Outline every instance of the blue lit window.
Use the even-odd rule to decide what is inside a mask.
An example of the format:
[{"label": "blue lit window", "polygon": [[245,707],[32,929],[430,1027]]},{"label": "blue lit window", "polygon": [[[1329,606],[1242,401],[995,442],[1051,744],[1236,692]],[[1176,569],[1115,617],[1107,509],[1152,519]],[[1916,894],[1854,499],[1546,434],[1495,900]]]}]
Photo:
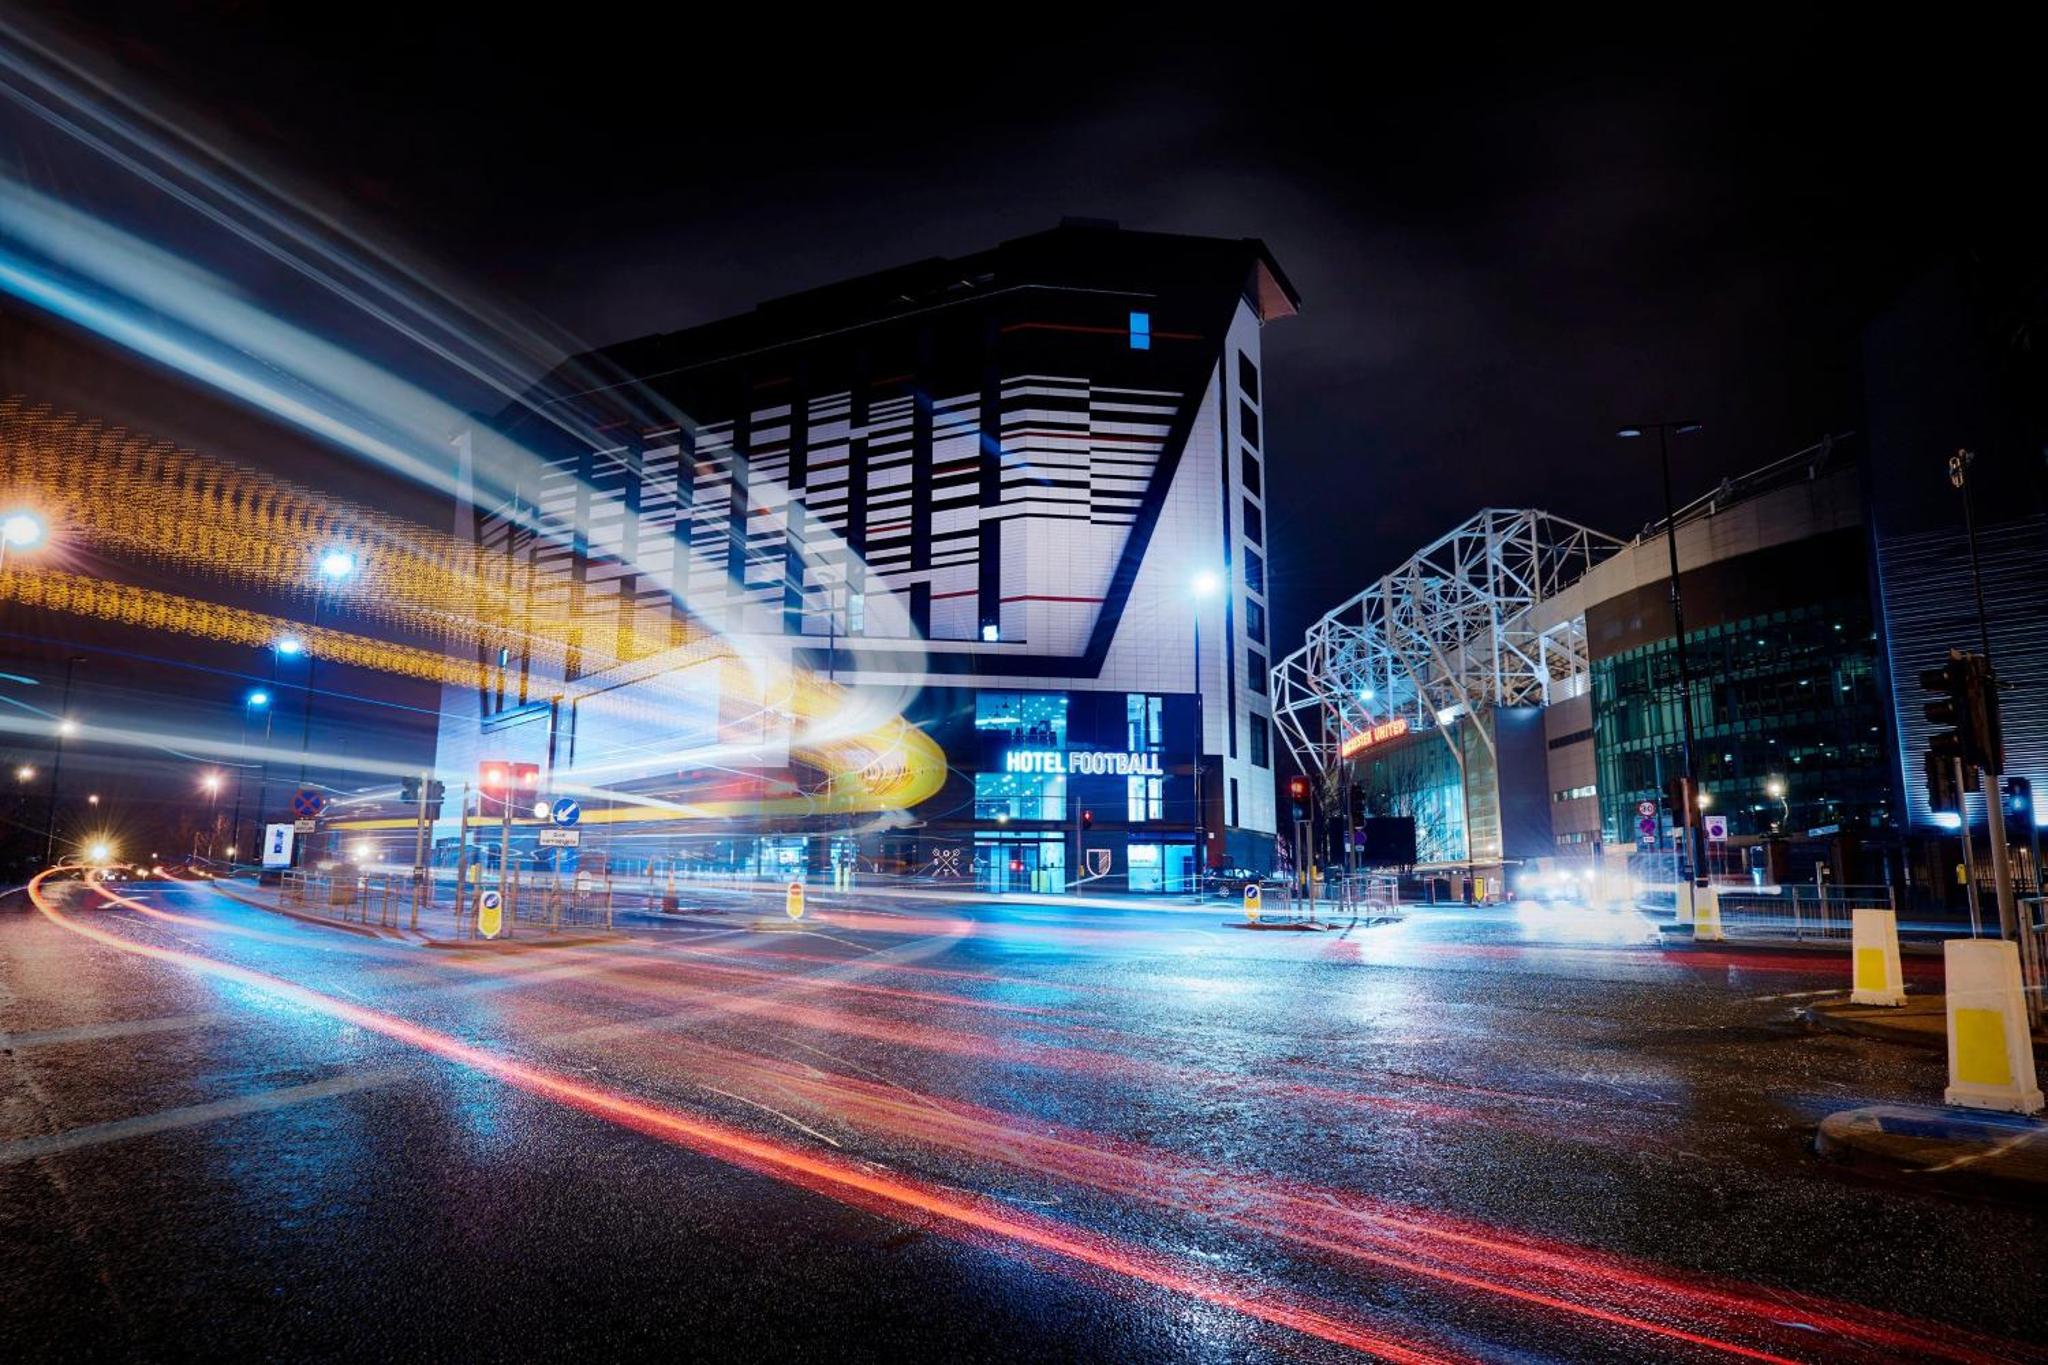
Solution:
[{"label": "blue lit window", "polygon": [[1149,350],[1151,340],[1150,317],[1147,312],[1132,312],[1129,316],[1130,344],[1132,349]]}]

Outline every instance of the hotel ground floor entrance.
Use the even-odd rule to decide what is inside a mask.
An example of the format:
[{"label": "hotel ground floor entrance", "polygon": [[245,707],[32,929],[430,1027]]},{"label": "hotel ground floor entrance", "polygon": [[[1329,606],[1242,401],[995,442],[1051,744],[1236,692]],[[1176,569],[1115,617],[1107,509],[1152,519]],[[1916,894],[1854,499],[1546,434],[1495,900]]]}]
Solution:
[{"label": "hotel ground floor entrance", "polygon": [[977,834],[975,845],[975,860],[978,885],[991,892],[998,893],[1016,891],[1059,893],[1066,889],[1066,842],[1061,836],[1027,833],[1014,835]]}]

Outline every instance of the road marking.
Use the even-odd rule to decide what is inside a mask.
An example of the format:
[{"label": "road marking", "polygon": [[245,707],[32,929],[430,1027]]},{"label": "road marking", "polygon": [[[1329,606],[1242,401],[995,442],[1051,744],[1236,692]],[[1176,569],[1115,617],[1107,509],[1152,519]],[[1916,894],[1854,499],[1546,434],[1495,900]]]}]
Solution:
[{"label": "road marking", "polygon": [[352,1073],[322,1081],[72,1129],[61,1133],[0,1144],[0,1167],[110,1142],[126,1140],[343,1095],[396,1082],[413,1074],[410,1068],[388,1067]]},{"label": "road marking", "polygon": [[224,1017],[215,1011],[175,1016],[108,1022],[13,1034],[0,1033],[0,1047],[14,1049],[92,1041],[205,1027]]},{"label": "road marking", "polygon": [[805,1124],[790,1115],[759,1101],[706,1083],[698,1082],[699,1088],[760,1110],[782,1120],[803,1132],[836,1148],[843,1148],[843,1143]]}]

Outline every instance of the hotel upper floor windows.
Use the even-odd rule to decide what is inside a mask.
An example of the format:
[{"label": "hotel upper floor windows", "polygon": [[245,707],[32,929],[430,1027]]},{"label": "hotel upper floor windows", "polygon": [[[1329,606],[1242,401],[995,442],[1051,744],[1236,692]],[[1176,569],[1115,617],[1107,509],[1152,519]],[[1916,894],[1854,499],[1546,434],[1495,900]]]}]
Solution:
[{"label": "hotel upper floor windows", "polygon": [[1260,376],[1256,365],[1244,351],[1238,351],[1237,356],[1238,378],[1239,387],[1244,397],[1255,403],[1260,402]]},{"label": "hotel upper floor windows", "polygon": [[1249,717],[1250,749],[1249,758],[1254,767],[1265,768],[1270,767],[1270,735],[1268,723],[1265,717],[1254,713]]},{"label": "hotel upper floor windows", "polygon": [[1242,509],[1244,533],[1247,539],[1254,544],[1263,544],[1263,517],[1260,508],[1248,498],[1243,500]]},{"label": "hotel upper floor windows", "polygon": [[1066,777],[1057,775],[1010,773],[980,773],[975,775],[975,819],[993,820],[1001,816],[1016,820],[1053,821],[1064,820],[1066,812]]},{"label": "hotel upper floor windows", "polygon": [[976,699],[976,730],[1007,732],[1010,739],[1020,745],[1060,748],[1066,745],[1068,698],[1062,693],[981,692]]},{"label": "hotel upper floor windows", "polygon": [[1150,350],[1151,335],[1150,318],[1149,313],[1133,311],[1129,315],[1129,336],[1131,349]]},{"label": "hotel upper floor windows", "polygon": [[1241,482],[1246,493],[1257,496],[1262,496],[1262,471],[1260,458],[1250,448],[1241,448],[1240,455]]},{"label": "hotel upper floor windows", "polygon": [[1246,681],[1248,689],[1256,694],[1265,695],[1268,689],[1268,678],[1267,663],[1263,654],[1256,650],[1247,650]]},{"label": "hotel upper floor windows", "polygon": [[1163,819],[1163,778],[1132,775],[1127,780],[1127,805],[1126,814],[1129,824]]},{"label": "hotel upper floor windows", "polygon": [[1256,449],[1260,444],[1259,413],[1247,403],[1241,401],[1239,407],[1240,433],[1246,444]]},{"label": "hotel upper floor windows", "polygon": [[1127,724],[1126,749],[1134,753],[1159,750],[1163,745],[1163,698],[1155,695],[1139,694],[1127,694]]},{"label": "hotel upper floor windows", "polygon": [[1259,602],[1247,600],[1245,604],[1245,614],[1244,618],[1246,635],[1249,642],[1263,646],[1267,643],[1265,609]]},{"label": "hotel upper floor windows", "polygon": [[1247,549],[1244,558],[1244,574],[1246,587],[1262,596],[1266,595],[1264,560],[1258,551]]}]

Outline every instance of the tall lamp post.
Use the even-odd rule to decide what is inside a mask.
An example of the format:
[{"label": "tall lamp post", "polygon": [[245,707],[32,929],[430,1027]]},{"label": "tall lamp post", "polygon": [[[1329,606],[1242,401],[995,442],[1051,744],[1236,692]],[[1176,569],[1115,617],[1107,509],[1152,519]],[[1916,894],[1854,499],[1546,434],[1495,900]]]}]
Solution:
[{"label": "tall lamp post", "polygon": [[[322,553],[315,566],[320,579],[316,582],[312,615],[311,630],[316,633],[327,588],[337,586],[352,575],[358,566],[355,556],[345,549],[333,548]],[[303,693],[301,761],[298,782],[302,789],[307,781],[311,723],[318,652],[307,646],[305,650],[306,668]]]},{"label": "tall lamp post", "polygon": [[251,711],[262,710],[266,715],[266,738],[268,731],[269,707],[272,694],[266,689],[256,687],[246,694],[242,712],[237,757],[234,807],[230,823],[230,850],[241,843],[240,821],[242,813],[246,770],[246,749]]},{"label": "tall lamp post", "polygon": [[46,837],[45,866],[53,862],[62,765],[67,739],[77,731],[77,723],[70,713],[70,698],[75,667],[86,660],[82,655],[67,656],[53,755],[51,780],[46,807]]},{"label": "tall lamp post", "polygon": [[1221,581],[1216,572],[1205,570],[1196,574],[1191,583],[1191,594],[1193,601],[1193,650],[1191,662],[1192,680],[1196,711],[1192,749],[1196,844],[1195,848],[1194,889],[1197,896],[1202,894],[1208,862],[1206,812],[1203,787],[1204,750],[1206,727],[1201,659],[1201,616],[1204,603],[1220,591]]},{"label": "tall lamp post", "polygon": [[1697,421],[1661,421],[1639,423],[1619,428],[1617,436],[1623,439],[1637,439],[1653,429],[1658,435],[1669,569],[1670,591],[1682,726],[1683,818],[1685,822],[1688,870],[1688,891],[1703,873],[1701,840],[1695,835],[1699,825],[1696,803],[1695,732],[1691,699],[1691,686],[1683,616],[1668,438],[1696,434],[1704,427]]}]

